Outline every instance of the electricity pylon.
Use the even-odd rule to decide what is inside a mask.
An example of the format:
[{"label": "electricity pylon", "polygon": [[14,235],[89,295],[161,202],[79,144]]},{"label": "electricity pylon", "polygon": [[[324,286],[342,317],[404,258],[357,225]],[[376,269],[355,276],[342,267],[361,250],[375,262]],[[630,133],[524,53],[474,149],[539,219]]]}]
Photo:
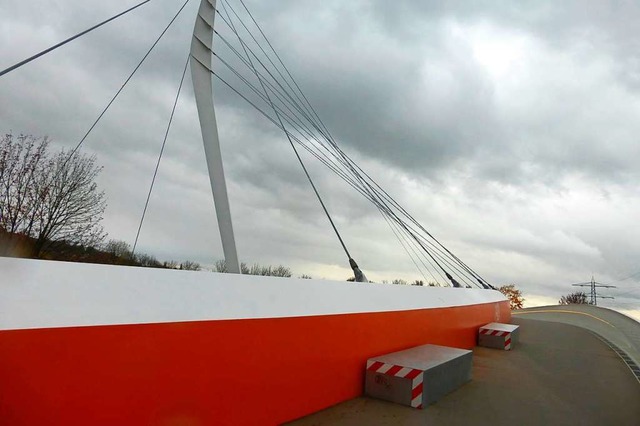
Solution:
[{"label": "electricity pylon", "polygon": [[597,306],[597,298],[606,299],[614,299],[614,297],[608,296],[603,296],[597,295],[597,288],[616,288],[616,286],[611,285],[607,285],[596,282],[593,275],[590,282],[572,284],[572,286],[590,287],[590,304]]}]

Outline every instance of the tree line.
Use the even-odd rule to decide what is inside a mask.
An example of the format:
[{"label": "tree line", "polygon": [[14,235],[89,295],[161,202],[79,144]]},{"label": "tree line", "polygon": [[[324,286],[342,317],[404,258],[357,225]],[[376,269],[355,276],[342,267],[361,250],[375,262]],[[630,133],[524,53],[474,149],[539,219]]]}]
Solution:
[{"label": "tree line", "polygon": [[174,261],[160,262],[153,256],[143,253],[132,254],[128,243],[115,240],[104,241],[107,235],[101,224],[107,204],[104,191],[99,190],[96,180],[103,168],[97,165],[95,155],[86,155],[78,151],[63,150],[52,152],[49,138],[29,135],[8,133],[0,136],[0,256],[11,256],[59,260],[155,267],[190,270],[201,270],[197,262],[188,261],[178,262]]}]

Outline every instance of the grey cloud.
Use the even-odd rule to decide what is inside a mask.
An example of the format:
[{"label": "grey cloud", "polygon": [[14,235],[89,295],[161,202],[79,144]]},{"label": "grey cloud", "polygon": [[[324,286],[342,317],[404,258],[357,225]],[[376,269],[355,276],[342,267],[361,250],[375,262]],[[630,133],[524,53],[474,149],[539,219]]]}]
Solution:
[{"label": "grey cloud", "polygon": [[[591,129],[608,106],[618,105],[618,99],[610,99],[617,88],[591,87],[591,75],[580,75],[583,71],[577,64],[587,63],[587,68],[607,67],[612,60],[608,84],[617,85],[615,77],[618,55],[613,51],[601,50],[602,44],[596,44],[576,59],[576,67],[570,71],[555,67],[552,61],[546,63],[532,75],[537,94],[512,92],[514,98],[536,95],[526,107],[534,113],[523,117],[517,128],[505,123],[504,115],[510,116],[510,105],[496,104],[495,83],[485,78],[465,40],[450,41],[447,37],[445,23],[451,20],[467,23],[493,23],[508,33],[524,34],[538,42],[540,47],[568,60],[585,42],[600,43],[599,33],[610,34],[618,41],[624,36],[610,18],[620,11],[570,4],[554,9],[548,3],[499,7],[486,4],[477,6],[400,2],[382,2],[369,7],[357,2],[353,10],[360,12],[355,27],[330,25],[325,22],[339,22],[338,15],[350,15],[337,6],[329,5],[329,14],[314,18],[325,31],[300,32],[300,26],[280,28],[278,39],[294,40],[292,48],[302,64],[294,64],[322,114],[344,143],[358,148],[361,154],[384,159],[393,165],[407,167],[415,172],[436,175],[453,166],[464,167],[488,155],[497,159],[481,171],[483,176],[503,181],[527,182],[536,177],[525,173],[531,163],[544,175],[558,176],[567,172],[582,171],[600,173],[614,180],[623,178],[635,169],[627,160],[634,152],[633,139],[624,134],[610,142],[604,142],[601,130],[606,123],[596,123],[597,131]],[[437,90],[443,86],[437,77],[444,74],[452,77],[447,99],[439,99]],[[566,88],[554,83],[554,74],[564,71],[575,73],[562,78],[571,78],[571,83]],[[318,39],[331,48],[319,54]],[[619,118],[612,114],[610,127],[619,127]],[[541,120],[537,120],[536,109],[547,112]],[[406,37],[405,28],[411,28],[413,38]],[[388,24],[381,27],[374,26],[376,20]],[[339,114],[350,105],[349,114]],[[396,146],[411,147],[402,151]],[[548,92],[546,99],[538,94]]]}]

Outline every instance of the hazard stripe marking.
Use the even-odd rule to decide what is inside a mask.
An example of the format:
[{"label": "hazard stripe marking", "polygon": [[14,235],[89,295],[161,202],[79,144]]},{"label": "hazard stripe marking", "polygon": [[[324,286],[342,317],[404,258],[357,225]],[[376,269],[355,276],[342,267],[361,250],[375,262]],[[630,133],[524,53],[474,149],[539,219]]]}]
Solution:
[{"label": "hazard stripe marking", "polygon": [[421,380],[417,385],[417,386],[413,388],[412,393],[412,399],[414,399],[421,395],[423,390],[423,383]]},{"label": "hazard stripe marking", "polygon": [[415,408],[422,409],[423,381],[423,370],[391,364],[387,364],[377,361],[368,360],[367,363],[367,370],[380,374],[396,377],[401,377],[407,379],[412,380],[412,388],[411,401],[410,405]]},{"label": "hazard stripe marking", "polygon": [[510,332],[496,330],[486,329],[480,329],[479,332],[480,334],[501,337],[505,336],[511,333],[508,333]]},{"label": "hazard stripe marking", "polygon": [[482,326],[479,330],[479,335],[485,335],[499,337],[504,337],[504,350],[511,350],[511,344],[512,342],[511,337],[511,332],[506,331],[502,331],[488,328],[482,328]]},{"label": "hazard stripe marking", "polygon": [[397,374],[403,367],[397,365],[393,365],[389,370],[387,370],[385,374],[393,376],[396,376],[396,372]]},{"label": "hazard stripe marking", "polygon": [[378,373],[385,374],[394,366],[391,364],[384,364],[376,370]]},{"label": "hazard stripe marking", "polygon": [[371,364],[367,369],[371,371],[377,371],[380,367],[384,365],[382,362],[374,361],[376,362],[372,362]]},{"label": "hazard stripe marking", "polygon": [[395,374],[398,378],[399,377],[407,378],[407,375],[411,373],[414,370],[411,368],[407,367],[403,367]]},{"label": "hazard stripe marking", "polygon": [[408,374],[404,376],[405,378],[412,379],[416,378],[418,375],[422,373],[422,371],[421,370],[413,369]]}]

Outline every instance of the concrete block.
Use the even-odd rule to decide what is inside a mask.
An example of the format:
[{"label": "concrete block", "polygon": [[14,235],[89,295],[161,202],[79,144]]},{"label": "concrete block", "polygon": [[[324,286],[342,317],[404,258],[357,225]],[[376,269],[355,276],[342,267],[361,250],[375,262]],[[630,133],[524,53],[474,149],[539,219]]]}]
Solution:
[{"label": "concrete block", "polygon": [[368,359],[365,380],[365,395],[421,409],[433,403],[462,385],[471,380],[472,351],[447,347],[428,344],[397,352]]},{"label": "concrete block", "polygon": [[490,323],[481,327],[480,327],[478,335],[478,345],[480,346],[505,350],[511,350],[514,345],[519,341],[519,325],[496,323]]}]

